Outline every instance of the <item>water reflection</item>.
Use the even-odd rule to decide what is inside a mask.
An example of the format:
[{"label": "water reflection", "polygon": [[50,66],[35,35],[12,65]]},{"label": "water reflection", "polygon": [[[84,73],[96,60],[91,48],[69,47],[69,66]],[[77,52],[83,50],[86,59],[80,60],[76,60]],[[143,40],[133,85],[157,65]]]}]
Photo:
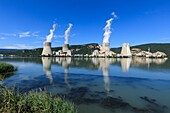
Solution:
[{"label": "water reflection", "polygon": [[71,88],[71,86],[69,82],[68,76],[69,66],[71,63],[71,59],[69,56],[68,58],[62,57],[56,57],[55,59],[56,63],[61,64],[61,65],[64,70],[64,80],[68,87]]},{"label": "water reflection", "polygon": [[42,57],[43,70],[46,72],[46,76],[49,80],[51,85],[53,82],[53,78],[51,72],[51,66],[52,58],[50,57]]},{"label": "water reflection", "polygon": [[121,65],[123,73],[124,72],[128,72],[132,61],[132,58],[123,58],[119,61],[121,61]]},{"label": "water reflection", "polygon": [[[110,113],[117,110],[126,110],[121,113],[127,112],[131,113],[135,113],[152,112],[162,113],[167,110],[168,111],[163,113],[169,113],[170,103],[169,99],[167,98],[170,93],[169,89],[170,85],[169,68],[170,64],[169,60],[165,59],[156,59],[140,58],[124,59],[102,58],[70,58],[58,57],[54,58],[42,57],[44,58],[32,59],[3,59],[3,61],[9,62],[14,64],[19,67],[16,75],[7,79],[2,82],[11,85],[12,87],[15,83],[17,87],[24,92],[30,91],[37,88],[42,88],[46,87],[50,93],[56,96],[60,96],[72,101],[77,104],[81,113],[94,113],[100,111],[100,113]],[[164,69],[168,69],[165,72],[160,72]],[[27,77],[29,79],[23,79],[23,77]],[[53,86],[49,85],[49,80],[52,85]],[[146,72],[145,68],[149,69]],[[87,109],[92,110],[87,112]],[[25,67],[22,66],[24,63]],[[113,111],[108,111],[111,109]],[[129,72],[127,71],[132,70]]]},{"label": "water reflection", "polygon": [[52,84],[53,80],[51,73],[51,63],[56,64],[57,64],[61,65],[64,71],[64,78],[65,82],[70,89],[71,87],[70,83],[69,85],[68,75],[69,71],[69,67],[74,67],[89,69],[96,70],[100,70],[101,68],[102,72],[103,78],[105,90],[108,92],[110,91],[109,69],[111,65],[114,65],[121,66],[122,72],[128,72],[131,66],[132,67],[136,67],[144,69],[147,67],[148,70],[149,68],[157,66],[162,67],[163,64],[166,63],[167,59],[160,59],[142,58],[117,58],[119,59],[113,58],[73,58],[69,57],[67,58],[63,57],[59,57],[53,58],[43,57],[42,60],[43,66],[46,73],[46,77],[49,79],[51,84]]},{"label": "water reflection", "polygon": [[132,60],[132,65],[135,67],[140,67],[140,65],[147,65],[147,68],[150,69],[151,68],[151,64],[161,65],[165,63],[167,60],[167,58],[152,58],[154,59],[150,58],[136,58]]},{"label": "water reflection", "polygon": [[109,68],[112,63],[116,62],[116,59],[106,58],[92,58],[92,60],[93,64],[97,66],[99,68],[97,69],[102,69],[103,76],[104,86],[104,87],[108,94],[110,90],[110,85],[109,72]]}]

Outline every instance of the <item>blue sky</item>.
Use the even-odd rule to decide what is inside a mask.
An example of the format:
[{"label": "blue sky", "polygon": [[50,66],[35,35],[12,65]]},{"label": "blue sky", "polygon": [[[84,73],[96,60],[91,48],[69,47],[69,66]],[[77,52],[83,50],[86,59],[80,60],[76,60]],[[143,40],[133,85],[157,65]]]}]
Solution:
[{"label": "blue sky", "polygon": [[119,47],[124,42],[128,42],[132,45],[136,45],[146,43],[170,43],[170,0],[0,0],[0,48],[26,49],[43,47],[43,43],[46,39],[46,37],[49,33],[49,31],[54,23],[58,24],[57,25],[54,38],[52,40],[52,46],[55,47],[61,46],[64,42],[64,33],[67,28],[69,23],[73,24],[71,31],[71,35],[69,39],[70,45],[76,44],[97,43],[102,44],[104,30],[103,29],[106,24],[106,20],[112,17],[111,14],[114,11],[118,17],[117,19],[113,21],[111,27],[112,33],[110,39],[110,43],[111,47]]}]

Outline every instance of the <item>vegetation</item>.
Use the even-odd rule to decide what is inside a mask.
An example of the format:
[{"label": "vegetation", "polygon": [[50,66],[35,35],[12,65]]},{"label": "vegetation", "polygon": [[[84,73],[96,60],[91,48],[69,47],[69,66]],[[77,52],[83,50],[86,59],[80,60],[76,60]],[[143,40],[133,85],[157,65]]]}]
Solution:
[{"label": "vegetation", "polygon": [[65,101],[58,97],[52,97],[52,95],[48,94],[47,93],[42,91],[38,92],[30,92],[27,94],[22,94],[18,92],[17,92],[13,89],[8,89],[1,86],[0,91],[0,112],[5,113],[77,113],[77,111],[75,108],[74,104]]},{"label": "vegetation", "polygon": [[0,80],[1,80],[9,76],[15,71],[17,70],[17,68],[10,64],[5,63],[1,62],[0,63]]},{"label": "vegetation", "polygon": [[[0,54],[3,54],[8,56],[9,55],[13,55],[25,57],[35,57],[40,56],[42,52],[42,48],[35,48],[37,49],[23,50],[8,50],[0,49]],[[148,50],[149,47],[150,49],[150,51],[153,52],[160,51],[165,52],[169,57],[170,55],[170,49],[167,48],[170,48],[170,43],[152,43],[150,44],[143,44],[135,46],[131,46],[131,48],[138,48],[144,50]],[[69,47],[72,52],[72,54],[92,54],[93,51],[97,49],[99,50],[99,44],[95,43],[89,43],[91,44],[77,45],[70,45],[70,47]],[[117,53],[120,53],[121,51],[121,47],[117,48],[111,48],[111,50]],[[52,48],[53,51],[57,51],[62,49],[62,47],[56,47]]]}]

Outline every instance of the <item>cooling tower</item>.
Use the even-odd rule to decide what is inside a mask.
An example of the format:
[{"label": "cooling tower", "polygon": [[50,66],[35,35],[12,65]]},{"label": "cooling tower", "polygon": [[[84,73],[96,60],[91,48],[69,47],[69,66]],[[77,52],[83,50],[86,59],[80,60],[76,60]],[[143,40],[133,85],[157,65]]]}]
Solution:
[{"label": "cooling tower", "polygon": [[124,57],[131,57],[132,55],[130,50],[130,46],[129,43],[123,43],[122,46],[121,55]]},{"label": "cooling tower", "polygon": [[44,47],[42,52],[42,56],[52,56],[51,46],[51,42],[44,42]]},{"label": "cooling tower", "polygon": [[110,49],[110,44],[108,43],[104,43],[103,42],[102,47],[103,50],[101,50],[107,53],[109,53]]},{"label": "cooling tower", "polygon": [[62,48],[63,53],[64,52],[67,52],[69,49],[68,50],[69,44],[64,44]]}]

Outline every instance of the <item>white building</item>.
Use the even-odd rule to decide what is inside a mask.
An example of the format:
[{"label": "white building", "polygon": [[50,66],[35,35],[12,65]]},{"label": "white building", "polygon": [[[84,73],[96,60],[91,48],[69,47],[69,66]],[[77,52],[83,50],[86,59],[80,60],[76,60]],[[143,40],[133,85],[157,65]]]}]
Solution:
[{"label": "white building", "polygon": [[62,47],[62,50],[60,50],[54,54],[57,56],[71,56],[72,54],[71,55],[71,50],[69,50],[69,45],[68,44],[64,44]]}]

